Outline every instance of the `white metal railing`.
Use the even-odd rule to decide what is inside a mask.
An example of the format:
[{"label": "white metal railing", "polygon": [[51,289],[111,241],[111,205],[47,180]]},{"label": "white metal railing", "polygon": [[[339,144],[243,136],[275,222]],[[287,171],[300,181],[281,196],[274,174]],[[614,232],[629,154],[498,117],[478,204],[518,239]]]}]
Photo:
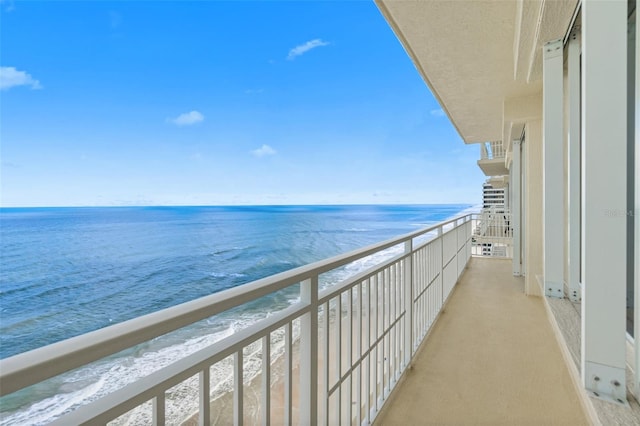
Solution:
[{"label": "white metal railing", "polygon": [[503,145],[502,141],[493,141],[491,142],[485,142],[480,144],[481,154],[481,160],[504,159],[506,152]]},{"label": "white metal railing", "polygon": [[[209,425],[211,416],[211,367],[232,357],[233,390],[233,423],[240,426],[248,416],[245,405],[247,347],[258,345],[261,362],[258,410],[253,422],[294,424],[369,424],[374,420],[434,322],[471,256],[474,215],[468,214],[440,224],[345,254],[295,269],[12,357],[0,361],[0,396],[7,395],[196,322],[293,286],[299,286],[300,300],[292,305],[89,404],[78,407],[56,420],[54,424],[105,424],[142,405],[151,408],[148,417],[159,426],[168,422],[166,408],[174,396],[167,391],[193,377],[198,394],[198,424]],[[320,276],[378,253],[397,246],[398,253],[367,270],[325,289],[319,289]],[[284,333],[284,351],[279,359],[284,375],[278,388],[274,387],[273,333]],[[277,391],[283,407],[275,407],[273,398]]]},{"label": "white metal railing", "polygon": [[513,257],[513,239],[512,214],[508,209],[494,206],[488,209],[484,209],[477,217],[473,233],[472,246],[472,254],[476,256],[483,256],[509,258]]}]

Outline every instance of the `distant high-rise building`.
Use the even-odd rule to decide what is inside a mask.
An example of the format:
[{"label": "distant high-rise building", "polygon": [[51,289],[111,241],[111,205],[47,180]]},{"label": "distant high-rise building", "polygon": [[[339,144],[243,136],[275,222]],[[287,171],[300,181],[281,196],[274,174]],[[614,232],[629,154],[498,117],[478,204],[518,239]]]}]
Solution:
[{"label": "distant high-rise building", "polygon": [[483,208],[489,208],[496,207],[505,208],[505,188],[494,188],[490,183],[486,182],[483,185]]}]

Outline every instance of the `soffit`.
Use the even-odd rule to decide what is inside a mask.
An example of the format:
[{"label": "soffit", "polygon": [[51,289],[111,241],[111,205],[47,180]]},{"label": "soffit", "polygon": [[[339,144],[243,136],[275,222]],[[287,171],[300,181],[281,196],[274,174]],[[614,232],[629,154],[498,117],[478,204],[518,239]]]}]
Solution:
[{"label": "soffit", "polygon": [[[378,6],[412,59],[415,65],[466,143],[503,139],[503,102],[505,98],[521,97],[538,93],[541,89],[541,76],[536,71],[535,60],[539,61],[535,51],[540,36],[549,37],[551,33],[545,28],[538,28],[535,22],[543,16],[545,5],[533,4],[523,10],[525,3],[515,1],[473,0],[450,1],[376,0]],[[527,51],[528,55],[521,53],[522,44]],[[521,38],[520,31],[529,32]],[[519,71],[520,66],[526,71]]]}]

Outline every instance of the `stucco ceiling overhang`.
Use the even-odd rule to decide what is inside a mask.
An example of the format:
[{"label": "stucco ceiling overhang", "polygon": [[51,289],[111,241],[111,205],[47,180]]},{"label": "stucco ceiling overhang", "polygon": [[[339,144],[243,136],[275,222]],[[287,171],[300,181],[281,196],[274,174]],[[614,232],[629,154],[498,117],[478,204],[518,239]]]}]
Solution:
[{"label": "stucco ceiling overhang", "polygon": [[501,159],[483,160],[478,160],[477,163],[480,168],[486,176],[491,177],[500,176],[510,173],[506,166],[504,159],[500,158]]},{"label": "stucco ceiling overhang", "polygon": [[375,0],[378,6],[413,61],[416,67],[465,142],[472,143],[503,139],[503,100],[530,96],[541,92],[541,47],[545,42],[564,36],[576,6],[577,0],[558,1],[530,0],[499,1],[493,0],[436,0],[430,1],[408,0]]}]

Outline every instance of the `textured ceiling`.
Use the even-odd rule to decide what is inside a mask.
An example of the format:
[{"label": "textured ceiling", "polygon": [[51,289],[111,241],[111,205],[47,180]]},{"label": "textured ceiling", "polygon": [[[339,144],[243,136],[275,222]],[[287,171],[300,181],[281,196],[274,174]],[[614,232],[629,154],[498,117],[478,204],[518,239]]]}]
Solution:
[{"label": "textured ceiling", "polygon": [[541,89],[540,52],[543,41],[563,36],[575,6],[575,1],[560,2],[542,1],[487,1],[479,0],[455,1],[377,0],[378,6],[412,59],[416,67],[465,141],[469,143],[503,139],[503,104],[505,99],[523,97],[539,93]]}]

